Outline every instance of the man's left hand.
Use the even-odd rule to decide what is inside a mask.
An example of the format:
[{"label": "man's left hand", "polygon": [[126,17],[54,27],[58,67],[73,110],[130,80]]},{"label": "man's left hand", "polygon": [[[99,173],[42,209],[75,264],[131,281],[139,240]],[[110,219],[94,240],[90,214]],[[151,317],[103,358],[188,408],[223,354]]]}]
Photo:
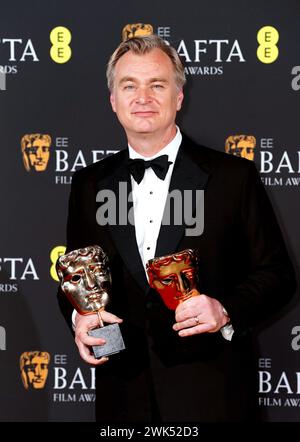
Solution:
[{"label": "man's left hand", "polygon": [[222,304],[216,299],[202,294],[199,296],[194,296],[179,304],[175,312],[176,323],[174,324],[173,329],[178,332],[179,336],[184,337],[204,333],[212,333],[217,332],[225,325],[229,322],[229,318],[224,312]]}]

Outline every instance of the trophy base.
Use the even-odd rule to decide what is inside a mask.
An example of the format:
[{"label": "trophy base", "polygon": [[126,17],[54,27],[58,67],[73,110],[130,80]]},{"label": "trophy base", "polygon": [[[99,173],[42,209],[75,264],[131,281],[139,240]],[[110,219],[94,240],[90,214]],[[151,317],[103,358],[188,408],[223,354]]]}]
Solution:
[{"label": "trophy base", "polygon": [[93,337],[105,339],[106,343],[104,345],[92,346],[95,358],[100,358],[104,356],[107,356],[115,354],[125,349],[125,345],[123,339],[118,322],[96,329],[91,330],[87,333]]}]

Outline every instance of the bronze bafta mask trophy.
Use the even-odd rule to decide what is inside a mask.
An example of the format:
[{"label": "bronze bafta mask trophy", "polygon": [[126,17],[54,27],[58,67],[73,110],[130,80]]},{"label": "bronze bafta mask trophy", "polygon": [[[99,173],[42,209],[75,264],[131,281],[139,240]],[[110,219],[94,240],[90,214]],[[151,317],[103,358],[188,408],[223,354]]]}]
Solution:
[{"label": "bronze bafta mask trophy", "polygon": [[114,354],[126,348],[120,330],[119,325],[116,323],[104,326],[101,313],[105,308],[109,300],[111,288],[111,276],[107,256],[100,246],[90,246],[85,248],[74,250],[65,255],[60,256],[56,266],[62,290],[79,314],[86,315],[96,313],[98,314],[100,328],[89,331],[89,335],[95,337],[105,339],[106,343],[100,346],[93,346],[94,355],[97,358]]},{"label": "bronze bafta mask trophy", "polygon": [[160,295],[165,305],[171,310],[175,310],[180,303],[193,296],[199,295],[197,289],[198,277],[197,273],[198,269],[197,255],[195,251],[191,249],[185,249],[187,250],[165,256],[156,258],[149,260],[146,266],[150,286],[156,290]]}]

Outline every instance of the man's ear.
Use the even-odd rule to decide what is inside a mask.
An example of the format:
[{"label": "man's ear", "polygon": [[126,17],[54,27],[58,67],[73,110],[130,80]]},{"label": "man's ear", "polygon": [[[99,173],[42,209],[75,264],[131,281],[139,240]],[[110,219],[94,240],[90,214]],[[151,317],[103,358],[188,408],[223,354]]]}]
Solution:
[{"label": "man's ear", "polygon": [[176,109],[178,112],[181,108],[184,97],[184,94],[182,89],[178,92],[177,99],[177,104]]},{"label": "man's ear", "polygon": [[115,103],[115,99],[113,93],[111,93],[110,96],[110,101],[113,111],[116,112]]}]

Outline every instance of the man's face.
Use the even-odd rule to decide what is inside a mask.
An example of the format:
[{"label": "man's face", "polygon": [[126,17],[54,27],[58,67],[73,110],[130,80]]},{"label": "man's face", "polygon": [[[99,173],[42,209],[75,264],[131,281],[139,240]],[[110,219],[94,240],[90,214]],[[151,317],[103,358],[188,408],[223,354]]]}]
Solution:
[{"label": "man's face", "polygon": [[70,265],[66,269],[62,270],[63,274],[63,278],[62,289],[68,297],[72,303],[78,310],[81,314],[85,314],[97,311],[105,306],[108,301],[110,286],[111,285],[110,274],[104,268],[98,257],[91,253],[85,256],[78,255]]},{"label": "man's face", "polygon": [[189,298],[193,289],[197,289],[197,278],[196,269],[189,258],[178,262],[173,261],[165,266],[162,260],[162,263],[159,267],[155,266],[155,276],[153,279],[151,286],[159,292],[164,302],[168,308],[175,310],[178,304]]},{"label": "man's face", "polygon": [[23,369],[27,376],[28,386],[31,385],[35,389],[43,389],[48,375],[48,359],[44,357],[40,356],[36,356],[26,362]]},{"label": "man's face", "polygon": [[177,111],[180,110],[183,98],[183,92],[176,86],[173,66],[168,56],[162,51],[156,48],[144,55],[137,55],[130,51],[123,55],[118,61],[115,67],[115,76],[114,87],[110,98],[113,109],[126,132],[128,138],[144,135],[164,135],[174,126]]},{"label": "man's face", "polygon": [[29,159],[30,165],[33,168],[37,171],[43,171],[46,169],[49,159],[50,154],[49,150],[50,148],[49,143],[45,140],[41,139],[37,139],[30,143],[26,146],[26,152]]}]

